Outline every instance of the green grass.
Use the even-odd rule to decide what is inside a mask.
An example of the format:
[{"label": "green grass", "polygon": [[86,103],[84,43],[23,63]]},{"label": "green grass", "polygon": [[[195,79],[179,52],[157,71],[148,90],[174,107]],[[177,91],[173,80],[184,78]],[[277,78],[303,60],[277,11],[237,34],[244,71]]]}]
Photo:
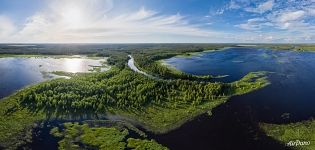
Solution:
[{"label": "green grass", "polygon": [[[41,121],[45,119],[45,115],[43,113],[30,111],[27,109],[23,108],[18,105],[18,97],[20,97],[19,92],[17,92],[17,93],[6,98],[1,100],[0,105],[0,139],[0,143],[2,147],[5,147],[9,149],[15,149],[19,146],[31,141],[32,131],[33,127],[34,127]],[[23,91],[27,90],[29,89],[25,89]]]},{"label": "green grass", "polygon": [[300,51],[315,51],[315,45],[302,45],[295,47],[294,51],[295,50]]},{"label": "green grass", "polygon": [[167,148],[157,143],[153,140],[141,139],[129,138],[129,133],[127,129],[118,129],[114,127],[91,127],[87,124],[83,124],[81,125],[77,123],[65,123],[61,132],[57,127],[52,129],[51,132],[54,136],[62,138],[62,140],[58,142],[60,150],[81,149],[89,149],[112,150],[123,150],[127,148],[131,149],[142,150],[148,149],[155,150],[167,150]]},{"label": "green grass", "polygon": [[303,141],[310,142],[310,145],[303,145],[293,146],[292,148],[300,150],[314,150],[315,148],[315,121],[313,120],[308,120],[310,121],[306,121],[295,123],[285,124],[281,125],[273,124],[261,123],[260,126],[264,131],[267,135],[281,142],[285,145],[286,145],[291,141],[295,142],[298,141],[302,142]]},{"label": "green grass", "polygon": [[304,51],[315,51],[315,44],[260,44],[262,45],[258,45],[257,47],[262,48],[269,48],[275,50],[287,50]]},{"label": "green grass", "polygon": [[267,72],[260,71],[262,72],[254,72],[250,73],[241,79],[241,80],[230,83],[232,87],[227,93],[227,95],[223,95],[211,101],[206,101],[202,103],[198,104],[184,103],[175,103],[171,101],[163,103],[162,105],[150,105],[141,111],[135,111],[131,112],[123,110],[119,110],[115,109],[111,110],[110,111],[135,120],[144,127],[152,132],[159,133],[165,133],[178,127],[197,116],[211,110],[221,104],[226,102],[231,96],[245,94],[264,87],[270,84],[265,76]]},{"label": "green grass", "polygon": [[98,127],[114,127],[121,130],[124,129],[128,129],[128,130],[138,134],[139,135],[144,138],[148,137],[147,136],[146,133],[139,129],[135,127],[132,123],[124,121],[112,120],[87,120],[83,121],[84,124],[88,124],[89,126]]},{"label": "green grass", "polygon": [[[184,76],[187,75],[183,72],[179,70],[175,67],[169,64],[167,64],[164,60],[161,60],[154,62],[158,65],[156,66],[164,67],[168,70],[170,74],[180,77],[180,76]],[[222,78],[227,76],[225,75],[218,76],[206,75],[189,75],[190,80],[191,79],[198,80],[198,79],[205,80],[210,80],[216,78]]]},{"label": "green grass", "polygon": [[165,147],[153,140],[145,140],[130,138],[127,140],[128,144],[128,148],[131,148],[135,150],[167,150],[169,149]]},{"label": "green grass", "polygon": [[155,105],[149,106],[142,111],[136,112],[131,112],[112,110],[117,114],[130,118],[135,121],[147,130],[152,132],[161,134],[162,133],[166,133],[181,126],[183,124],[197,116],[211,110],[221,104],[227,101],[227,97],[211,102],[206,102],[202,104],[195,106],[188,104],[175,104],[170,102],[166,103],[162,106]]},{"label": "green grass", "polygon": [[83,73],[74,73],[62,71],[55,71],[51,72],[52,74],[60,76],[74,77],[80,74],[85,74]]},{"label": "green grass", "polygon": [[259,89],[266,86],[270,84],[266,76],[266,75],[271,72],[262,71],[258,71],[260,72],[252,72],[248,74],[241,79],[237,81],[230,83],[236,88],[233,88],[231,89],[235,91],[230,91],[236,95],[239,95],[251,92],[252,91]]},{"label": "green grass", "polygon": [[15,57],[25,58],[38,57],[45,57],[45,55],[33,54],[0,54],[0,58]]},{"label": "green grass", "polygon": [[[117,150],[123,150],[127,144],[123,141],[128,134],[127,130],[120,131],[115,128],[102,127],[96,128],[91,128],[86,124],[80,125],[77,123],[66,123],[64,124],[65,130],[61,131],[60,132],[58,128],[53,128],[50,133],[54,135],[54,136],[63,138],[62,139],[62,140],[58,142],[60,150],[79,149],[84,149],[84,147],[94,147],[99,149],[102,150],[108,149]],[[83,148],[82,144],[85,144]]]},{"label": "green grass", "polygon": [[219,47],[221,48],[217,48],[205,50],[197,52],[189,52],[182,54],[176,55],[176,57],[191,58],[189,57],[198,56],[202,56],[204,52],[214,52],[223,50],[229,47]]}]

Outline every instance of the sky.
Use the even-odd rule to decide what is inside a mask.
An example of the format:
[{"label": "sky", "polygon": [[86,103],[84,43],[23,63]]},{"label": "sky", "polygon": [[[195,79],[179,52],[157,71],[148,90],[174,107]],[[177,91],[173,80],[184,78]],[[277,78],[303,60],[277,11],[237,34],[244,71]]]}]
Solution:
[{"label": "sky", "polygon": [[315,0],[0,0],[0,43],[315,43]]}]

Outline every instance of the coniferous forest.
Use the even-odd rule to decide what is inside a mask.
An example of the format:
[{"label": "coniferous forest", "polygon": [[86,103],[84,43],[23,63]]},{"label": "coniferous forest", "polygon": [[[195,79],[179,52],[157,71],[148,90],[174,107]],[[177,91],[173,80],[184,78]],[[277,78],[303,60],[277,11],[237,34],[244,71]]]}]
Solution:
[{"label": "coniferous forest", "polygon": [[[94,73],[89,73],[74,75],[69,79],[56,79],[30,86],[18,91],[10,96],[5,98],[1,101],[0,130],[0,142],[2,147],[16,148],[31,142],[32,129],[36,128],[42,123],[51,120],[60,120],[72,122],[80,122],[84,120],[105,120],[107,116],[116,115],[122,116],[131,119],[135,121],[147,130],[157,133],[164,133],[181,125],[188,120],[217,106],[226,101],[232,96],[246,93],[266,86],[268,83],[266,76],[266,72],[254,72],[247,75],[240,80],[231,83],[211,82],[211,76],[197,76],[191,75],[172,69],[160,64],[159,60],[178,55],[188,55],[193,52],[200,52],[206,49],[220,49],[220,45],[208,45],[205,47],[178,48],[171,51],[167,48],[156,48],[137,50],[132,49],[126,50],[106,50],[88,55],[97,56],[105,56],[109,57],[107,63],[112,66],[109,71]],[[134,56],[136,66],[158,78],[154,79],[133,71],[127,65],[128,55]],[[94,130],[95,126],[88,129],[87,125],[82,126],[84,129],[79,126],[70,126],[66,124],[64,133],[60,133],[60,138],[67,137],[68,130],[84,130],[90,134],[89,130]],[[99,144],[86,142],[94,135],[85,136],[85,132],[82,134],[73,136],[84,136],[81,142],[83,145],[90,146],[103,147]],[[140,146],[150,141],[140,141],[132,139],[128,139],[128,145],[134,147]],[[76,142],[68,139],[64,139],[59,143],[61,148],[67,146],[74,146]],[[108,130],[114,130],[115,127],[105,128],[99,128],[95,134],[101,134]],[[116,149],[120,149],[125,144],[118,144]],[[125,135],[129,133],[121,131]]]}]

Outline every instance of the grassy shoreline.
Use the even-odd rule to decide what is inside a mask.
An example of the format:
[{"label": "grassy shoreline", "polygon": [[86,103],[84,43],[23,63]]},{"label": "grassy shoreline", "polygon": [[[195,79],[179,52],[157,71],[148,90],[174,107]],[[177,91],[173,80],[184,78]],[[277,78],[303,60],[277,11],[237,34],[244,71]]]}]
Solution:
[{"label": "grassy shoreline", "polygon": [[295,123],[283,124],[280,125],[276,124],[264,123],[260,123],[260,127],[266,134],[266,135],[271,137],[280,142],[288,147],[291,147],[300,150],[314,150],[315,148],[315,120],[309,120]]},{"label": "grassy shoreline", "polygon": [[58,143],[60,149],[96,149],[94,148],[101,149],[127,149],[125,148],[132,149],[130,148],[143,149],[168,150],[167,148],[153,140],[149,140],[143,137],[142,138],[138,138],[131,135],[129,133],[130,130],[115,125],[109,126],[95,126],[86,123],[80,124],[76,122],[74,123],[63,123],[63,129],[56,127],[52,129],[50,133],[56,137],[62,138]]},{"label": "grassy shoreline", "polygon": [[[315,51],[315,44],[258,44],[254,46],[248,46],[248,48],[266,48],[274,50],[290,50],[303,52],[307,52],[307,51],[311,52]],[[235,47],[242,48],[238,46],[237,46]]]},{"label": "grassy shoreline", "polygon": [[[180,75],[184,73],[185,72],[183,72],[179,70],[175,67],[165,62],[165,59],[157,61],[156,62],[157,64],[161,66],[164,66],[168,68],[172,74]],[[223,78],[228,76],[230,75],[220,75],[216,76],[210,75],[191,75],[193,78],[198,79],[203,79],[207,80],[216,79]]]},{"label": "grassy shoreline", "polygon": [[[179,70],[173,66],[170,65],[165,62],[165,60],[174,57],[186,57],[184,58],[191,57],[201,55],[203,54],[201,53],[223,51],[230,48],[236,47],[237,46],[230,45],[216,46],[210,48],[204,49],[200,49],[196,51],[187,51],[180,53],[174,53],[163,55],[165,54],[154,54],[152,55],[157,55],[157,57],[149,58],[144,57],[138,58],[140,57],[135,56],[135,63],[138,68],[143,71],[149,74],[151,74],[160,78],[167,79],[179,79],[195,81],[210,82],[214,82],[213,78],[214,79],[224,78],[230,75],[219,75],[215,76],[211,75],[196,75],[188,74]],[[150,68],[158,68],[154,70]]]},{"label": "grassy shoreline", "polygon": [[[132,114],[124,112],[120,112],[120,111],[116,112],[117,115],[120,115],[126,117],[131,120],[136,121],[135,125],[139,125],[147,131],[148,131],[155,134],[164,134],[176,129],[188,122],[193,120],[200,115],[212,110],[214,108],[224,103],[229,99],[227,98],[223,98],[220,100],[215,101],[217,102],[211,102],[203,104],[196,109],[188,106],[182,110],[179,110],[178,112],[167,109],[162,113],[159,115],[163,116],[164,115],[175,114],[174,117],[178,117],[178,115],[183,115],[175,120],[177,121],[173,121],[166,124],[161,124],[159,125],[160,122],[152,122],[152,120],[148,120],[147,118],[153,117],[149,115],[145,112],[138,114]],[[141,115],[146,117],[141,118],[137,115]],[[183,112],[184,113],[179,113],[179,112]],[[148,108],[149,110],[150,112],[150,108]],[[160,108],[158,109],[162,109],[164,108]],[[180,106],[183,107],[185,106]]]},{"label": "grassy shoreline", "polygon": [[189,58],[195,56],[199,56],[203,54],[201,53],[209,52],[213,52],[222,51],[229,48],[233,48],[233,46],[223,46],[225,47],[210,49],[197,52],[189,52],[182,54],[177,55],[174,57],[180,57]]}]

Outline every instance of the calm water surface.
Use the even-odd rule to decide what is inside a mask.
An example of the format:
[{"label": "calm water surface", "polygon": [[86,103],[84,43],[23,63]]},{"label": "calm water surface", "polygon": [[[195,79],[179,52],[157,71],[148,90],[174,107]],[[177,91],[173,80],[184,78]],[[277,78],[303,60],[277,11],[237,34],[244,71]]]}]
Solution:
[{"label": "calm water surface", "polygon": [[295,122],[308,119],[315,116],[315,53],[309,52],[281,51],[277,51],[262,49],[238,48],[230,48],[222,51],[212,52],[206,52],[201,55],[187,58],[179,57],[175,57],[165,60],[165,62],[189,74],[204,75],[230,75],[218,81],[229,82],[237,80],[241,78],[248,73],[254,71],[268,71],[273,72],[268,75],[271,85],[259,90],[244,95],[232,97],[228,102],[218,107],[213,110],[213,116],[202,115],[192,121],[185,124],[180,128],[163,135],[157,135],[151,134],[151,137],[156,139],[159,142],[173,149],[270,149],[286,149],[283,146],[266,136],[258,127],[259,122],[275,123],[279,124],[286,123]]},{"label": "calm water surface", "polygon": [[[100,58],[98,59],[91,59],[80,56],[82,57],[68,58],[62,58],[42,57],[38,57],[24,58],[14,57],[0,58],[0,98],[2,98],[25,86],[58,77],[58,76],[48,73],[55,71],[62,71],[74,73],[81,72],[87,72],[92,70],[94,66],[102,66],[102,61],[105,60]],[[101,69],[106,71],[106,68]]]},{"label": "calm water surface", "polygon": [[[175,57],[165,60],[165,62],[187,73],[199,75],[230,75],[217,81],[230,82],[238,80],[248,73],[254,71],[267,71],[274,72],[267,75],[271,85],[259,90],[243,95],[233,97],[226,103],[219,106],[212,111],[213,115],[210,117],[206,114],[198,117],[177,129],[165,134],[157,134],[147,133],[149,137],[172,149],[179,150],[204,150],[208,149],[219,150],[272,150],[287,149],[276,141],[268,137],[260,130],[258,125],[260,122],[275,123],[281,124],[305,120],[315,116],[315,53],[309,52],[277,51],[262,49],[240,48],[230,48],[222,51],[210,52],[206,52],[200,55],[187,58],[179,57]],[[66,60],[43,59],[38,64],[37,61],[23,58],[8,58],[0,60],[0,84],[1,90],[14,85],[11,91],[18,89],[26,85],[39,82],[45,79],[40,71],[45,70],[45,61],[58,61],[56,62],[47,64],[56,64],[47,68],[52,68],[57,67],[57,70],[62,68],[69,71],[79,72],[88,70],[88,62],[82,63],[85,69],[75,71],[73,69],[72,65],[67,66]],[[32,149],[41,149],[45,148],[50,149],[57,146],[55,141],[49,139],[48,130],[39,136],[44,138],[46,143],[41,140],[35,139]]]}]

